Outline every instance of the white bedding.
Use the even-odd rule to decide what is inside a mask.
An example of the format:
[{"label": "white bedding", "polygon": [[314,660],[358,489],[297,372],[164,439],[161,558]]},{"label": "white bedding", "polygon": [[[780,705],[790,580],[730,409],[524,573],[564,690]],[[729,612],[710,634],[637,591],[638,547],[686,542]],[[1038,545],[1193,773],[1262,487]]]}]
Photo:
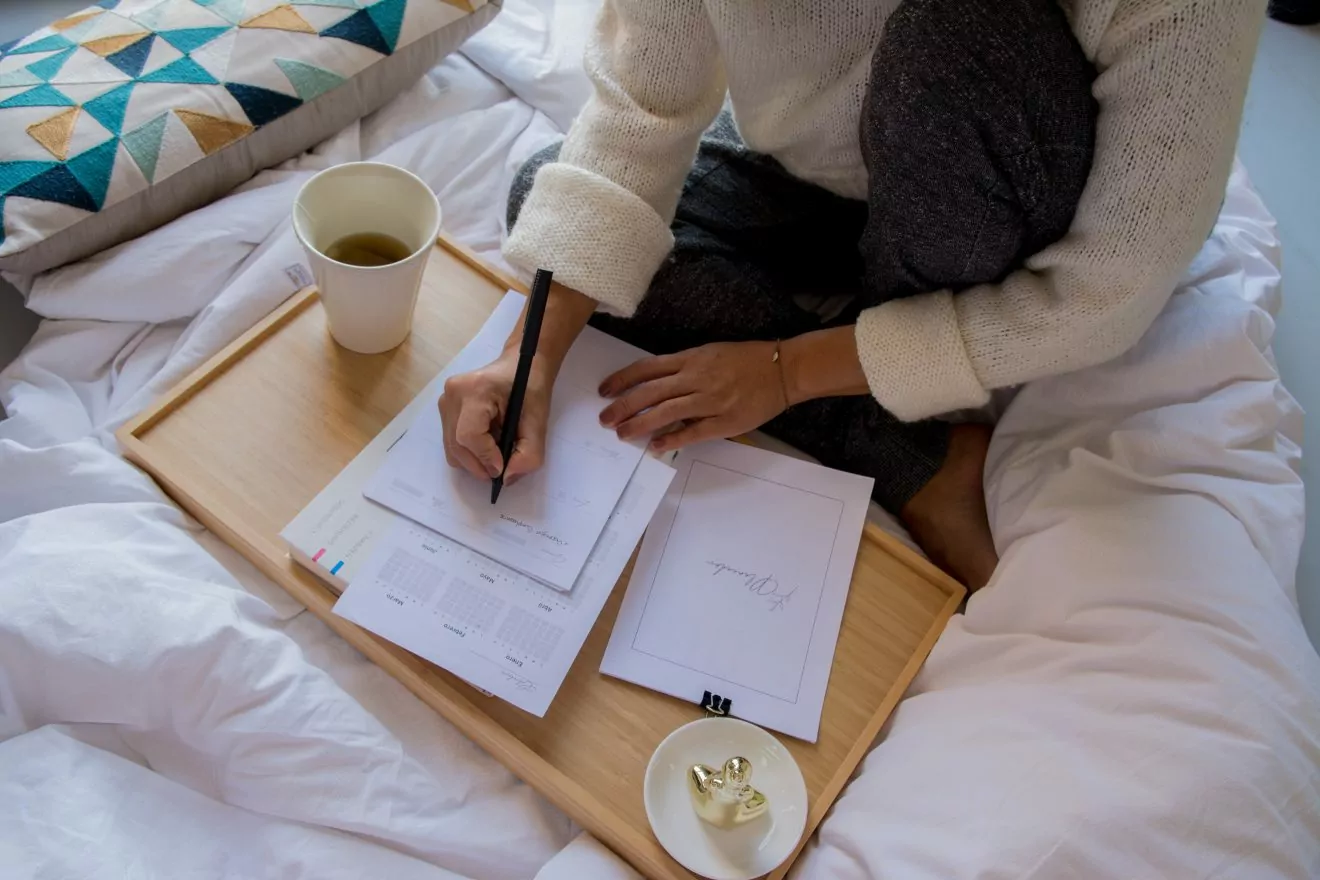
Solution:
[{"label": "white bedding", "polygon": [[[412,167],[440,192],[447,230],[487,256],[497,256],[508,183],[519,162],[563,131],[588,91],[578,61],[593,3],[510,2],[493,25],[389,108],[216,204],[97,258],[36,280],[29,304],[48,319],[30,347],[0,378],[0,399],[12,416],[0,424],[0,871],[5,877],[625,877],[628,869],[530,791],[190,520],[114,452],[113,428],[293,291],[284,269],[302,259],[284,220],[293,192],[311,172],[332,163],[371,155]],[[1008,406],[993,443],[986,487],[1003,562],[992,583],[951,624],[892,722],[802,860],[797,877],[1320,877],[1320,664],[1299,622],[1292,582],[1304,520],[1297,461],[1302,415],[1278,381],[1268,348],[1279,289],[1272,223],[1239,170],[1217,229],[1162,316],[1136,349],[1115,363],[1026,387]]]}]

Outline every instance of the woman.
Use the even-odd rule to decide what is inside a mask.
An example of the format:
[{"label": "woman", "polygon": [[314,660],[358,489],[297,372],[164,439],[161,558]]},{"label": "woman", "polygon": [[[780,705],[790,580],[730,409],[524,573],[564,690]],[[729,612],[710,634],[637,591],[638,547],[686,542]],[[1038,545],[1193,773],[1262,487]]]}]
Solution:
[{"label": "woman", "polygon": [[[1148,327],[1213,224],[1225,184],[1264,2],[1245,0],[799,0],[606,0],[586,62],[596,90],[561,147],[535,158],[512,194],[506,258],[523,269],[550,268],[556,276],[509,475],[523,475],[541,465],[550,392],[561,360],[586,321],[655,353],[604,382],[602,420],[624,437],[650,436],[658,451],[762,427],[830,465],[875,477],[875,500],[898,515],[927,554],[974,589],[985,583],[997,562],[981,489],[989,429],[934,418],[987,402],[991,390],[1098,363],[1124,353]],[[488,478],[502,467],[491,430],[504,408],[516,361],[519,325],[500,359],[448,382],[440,404],[449,463]],[[738,124],[725,114],[715,121],[727,96]]]}]

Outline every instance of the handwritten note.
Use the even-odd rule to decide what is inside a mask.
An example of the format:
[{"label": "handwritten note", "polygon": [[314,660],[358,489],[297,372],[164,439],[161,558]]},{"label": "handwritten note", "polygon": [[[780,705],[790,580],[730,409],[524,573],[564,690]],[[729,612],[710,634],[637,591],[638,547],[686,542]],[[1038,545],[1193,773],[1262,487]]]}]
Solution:
[{"label": "handwritten note", "polygon": [[696,703],[707,689],[732,699],[732,714],[814,742],[840,624],[873,481],[740,444],[721,441],[685,449],[676,460],[677,474],[648,532],[601,666],[601,671]]},{"label": "handwritten note", "polygon": [[490,504],[490,482],[446,464],[441,420],[435,407],[423,408],[365,488],[368,498],[558,590],[571,589],[643,454],[643,441],[624,442],[598,422],[603,403],[597,391],[600,380],[646,353],[588,327],[570,350],[557,380],[549,421],[545,464],[541,469],[504,488],[497,505]]},{"label": "handwritten note", "polygon": [[796,591],[796,587],[784,587],[773,573],[764,575],[735,568],[726,563],[712,560],[705,564],[712,569],[711,574],[712,578],[721,582],[716,586],[721,589],[729,578],[721,580],[721,576],[730,576],[736,581],[740,581],[749,594],[768,600],[765,607],[768,611],[782,611]]}]

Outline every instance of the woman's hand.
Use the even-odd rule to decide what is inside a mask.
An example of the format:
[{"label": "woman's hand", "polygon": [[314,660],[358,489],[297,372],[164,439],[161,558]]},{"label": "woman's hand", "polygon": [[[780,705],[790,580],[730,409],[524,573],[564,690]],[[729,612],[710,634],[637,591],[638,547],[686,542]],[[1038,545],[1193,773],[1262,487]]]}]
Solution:
[{"label": "woman's hand", "polygon": [[445,453],[448,465],[463,468],[478,478],[492,479],[504,472],[506,485],[514,482],[515,478],[538,469],[543,463],[546,431],[554,376],[534,361],[519,420],[516,444],[506,469],[496,438],[500,430],[515,376],[518,354],[517,350],[508,350],[487,366],[471,372],[453,376],[446,380],[439,405],[442,420]]},{"label": "woman's hand", "polygon": [[[783,372],[775,357],[776,342],[713,343],[670,355],[642,359],[608,377],[600,387],[601,396],[617,398],[601,412],[601,424],[615,429],[621,440],[655,434],[649,448],[660,453],[705,440],[735,436],[757,428],[788,408]],[[677,425],[674,430],[658,433]]]},{"label": "woman's hand", "polygon": [[[502,355],[486,367],[448,379],[439,402],[446,458],[450,466],[460,467],[481,478],[497,477],[504,465],[497,441],[515,376],[527,306],[506,341]],[[555,282],[550,290],[521,413],[517,440],[505,473],[506,486],[543,464],[546,432],[552,390],[562,361],[595,308],[594,300]]]}]

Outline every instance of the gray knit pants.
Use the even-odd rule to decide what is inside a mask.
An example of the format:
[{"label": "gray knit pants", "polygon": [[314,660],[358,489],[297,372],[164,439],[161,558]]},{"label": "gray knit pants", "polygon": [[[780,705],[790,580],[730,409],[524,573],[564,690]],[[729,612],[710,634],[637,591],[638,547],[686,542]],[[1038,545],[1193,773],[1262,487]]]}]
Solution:
[{"label": "gray knit pants", "polygon": [[[997,281],[1068,230],[1090,168],[1097,108],[1089,92],[1094,75],[1055,0],[907,0],[891,17],[876,49],[860,122],[860,140],[870,181],[867,201],[846,199],[790,176],[773,158],[748,151],[726,111],[705,134],[671,226],[676,244],[632,319],[596,315],[592,325],[655,354],[669,353],[716,341],[777,339],[854,321],[861,310],[900,297]],[[950,426],[941,420],[902,423],[867,396],[820,399],[798,404],[762,428],[836,468],[874,477],[874,499],[894,514],[932,478],[946,455]],[[510,194],[508,224],[512,227],[537,170],[558,156],[557,144],[538,153],[521,169]],[[822,319],[823,302],[846,303],[841,311]]]}]

